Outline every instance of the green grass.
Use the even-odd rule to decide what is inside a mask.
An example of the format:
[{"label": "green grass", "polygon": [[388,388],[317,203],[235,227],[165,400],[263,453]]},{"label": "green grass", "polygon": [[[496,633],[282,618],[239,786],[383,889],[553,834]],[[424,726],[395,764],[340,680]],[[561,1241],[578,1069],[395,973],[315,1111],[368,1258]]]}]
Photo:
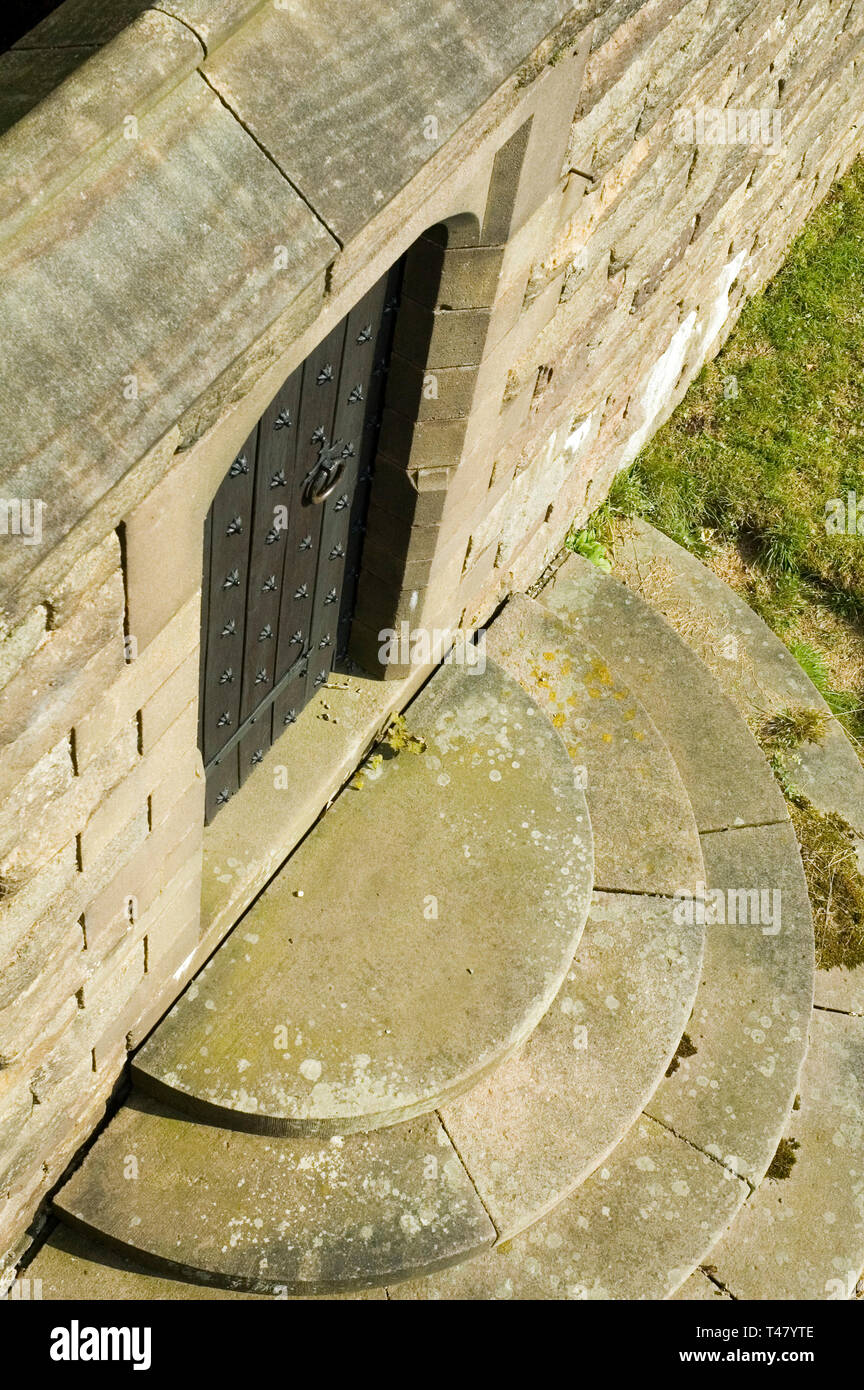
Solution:
[{"label": "green grass", "polygon": [[[864,537],[825,534],[825,502],[853,490],[864,499],[864,164],[858,164],[816,211],[772,284],[746,306],[730,339],[717,358],[704,369],[679,408],[614,488],[611,503],[618,510],[643,515],[679,542],[698,550],[700,529],[710,528],[723,538],[744,542],[765,572],[778,582],[790,575],[815,581],[847,607],[864,613]],[[738,394],[730,397],[723,384],[734,376]]]},{"label": "green grass", "polygon": [[795,620],[809,603],[823,604],[847,621],[860,624],[864,616],[864,536],[826,533],[825,504],[852,491],[864,500],[864,163],[859,162],[813,215],[772,284],[746,306],[725,348],[700,374],[677,411],[614,486],[602,515],[591,518],[592,533],[602,540],[607,514],[640,515],[697,554],[708,555],[702,531],[736,545],[756,576],[746,598],[789,646],[855,738],[864,739],[863,692],[833,691],[824,654],[802,642],[794,646]]}]

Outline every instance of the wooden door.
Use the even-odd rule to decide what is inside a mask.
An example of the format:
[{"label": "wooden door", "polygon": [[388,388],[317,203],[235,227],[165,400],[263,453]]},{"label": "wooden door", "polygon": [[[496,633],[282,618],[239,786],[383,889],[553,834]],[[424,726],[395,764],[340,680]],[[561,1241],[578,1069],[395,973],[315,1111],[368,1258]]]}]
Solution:
[{"label": "wooden door", "polygon": [[205,525],[201,648],[200,743],[207,779],[207,821],[238,790],[346,652],[355,597],[365,519],[401,277],[401,261],[373,288],[285,382],[232,463],[212,503]]}]

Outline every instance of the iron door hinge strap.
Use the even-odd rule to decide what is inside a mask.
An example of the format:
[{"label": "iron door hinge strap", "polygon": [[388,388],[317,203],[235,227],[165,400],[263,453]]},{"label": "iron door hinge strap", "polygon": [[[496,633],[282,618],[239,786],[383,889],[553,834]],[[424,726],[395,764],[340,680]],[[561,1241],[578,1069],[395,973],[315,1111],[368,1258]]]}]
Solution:
[{"label": "iron door hinge strap", "polygon": [[235,748],[245,735],[251,729],[291,683],[307,666],[311,648],[307,648],[298,657],[286,673],[272,688],[252,713],[241,723],[228,741],[205,765],[205,774],[209,774],[212,769],[220,765],[226,755]]}]

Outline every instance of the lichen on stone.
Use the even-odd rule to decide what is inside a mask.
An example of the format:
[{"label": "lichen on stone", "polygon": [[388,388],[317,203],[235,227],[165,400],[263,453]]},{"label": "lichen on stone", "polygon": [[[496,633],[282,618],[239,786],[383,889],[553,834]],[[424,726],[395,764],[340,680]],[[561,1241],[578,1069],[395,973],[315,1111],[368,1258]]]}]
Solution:
[{"label": "lichen on stone", "polygon": [[420,755],[426,751],[426,743],[423,738],[410,732],[404,715],[399,714],[395,716],[382,738],[382,744],[386,745],[395,754],[405,752],[415,755]]}]

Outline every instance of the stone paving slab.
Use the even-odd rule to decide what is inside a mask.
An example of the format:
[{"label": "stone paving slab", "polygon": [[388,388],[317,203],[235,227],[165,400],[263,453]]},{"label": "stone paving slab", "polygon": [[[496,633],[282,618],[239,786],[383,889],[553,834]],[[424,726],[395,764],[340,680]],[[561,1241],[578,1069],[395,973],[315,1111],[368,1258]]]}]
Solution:
[{"label": "stone paving slab", "polygon": [[433,1116],[375,1133],[327,1140],[273,1139],[200,1125],[134,1093],[54,1200],[55,1208],[66,1222],[175,1278],[211,1278],[227,1288],[303,1295],[358,1290],[469,1256],[491,1243],[495,1232],[440,1123]]},{"label": "stone paving slab", "polygon": [[[271,1301],[275,1298],[291,1300],[291,1296],[281,1292],[265,1294],[227,1290],[214,1285],[173,1278],[158,1274],[103,1243],[90,1240],[81,1233],[61,1224],[55,1228],[26,1269],[21,1272],[21,1280],[30,1280],[30,1295],[46,1301],[213,1301],[234,1300]],[[385,1300],[387,1294],[381,1289],[370,1289],[350,1294],[320,1295],[323,1301],[364,1300]]]},{"label": "stone paving slab", "polygon": [[426,752],[403,751],[366,770],[333,805],[139,1053],[132,1071],[143,1087],[196,1112],[262,1132],[344,1133],[407,1119],[462,1091],[515,1049],[533,1030],[551,1003],[571,963],[590,905],[593,863],[588,812],[566,750],[557,733],[518,684],[489,661],[483,675],[455,665],[443,665],[407,713],[410,734],[425,741]]},{"label": "stone paving slab", "polygon": [[812,1017],[809,1053],[800,1080],[800,1107],[791,1114],[784,1134],[794,1160],[787,1176],[766,1179],[742,1209],[726,1237],[712,1251],[708,1261],[714,1275],[736,1299],[831,1300],[854,1297],[856,1284],[864,1268],[864,1019],[816,1010]]},{"label": "stone paving slab", "polygon": [[[776,1151],[795,1094],[806,1049],[813,990],[813,932],[808,896],[794,831],[789,823],[703,835],[702,842],[709,902],[718,919],[707,922],[703,974],[687,1033],[695,1052],[679,1058],[678,1068],[662,1083],[646,1110],[686,1139],[714,1155],[753,1183],[758,1183]],[[723,893],[723,900],[709,898],[712,891]]]},{"label": "stone paving slab", "polygon": [[571,556],[539,595],[541,602],[574,627],[578,634],[593,645],[618,679],[624,681],[643,705],[669,747],[693,807],[700,831],[788,820],[784,800],[760,750],[731,700],[721,692],[704,664],[665,620],[627,587],[578,556]]},{"label": "stone paving slab", "polygon": [[705,877],[692,807],[671,754],[640,702],[593,648],[575,636],[573,630],[541,604],[519,595],[510,600],[487,634],[487,652],[521,683],[559,730],[574,762],[582,771],[594,836],[596,889],[672,895],[679,888],[692,888]]},{"label": "stone paving slab", "polygon": [[820,1007],[858,1015],[864,1015],[864,965],[849,969],[840,965],[827,970],[817,970],[815,981],[815,1004]]},{"label": "stone paving slab", "polygon": [[573,1195],[533,1228],[464,1265],[388,1288],[390,1299],[453,1300],[554,1300],[665,1299],[678,1288],[724,1230],[748,1192],[743,1181],[648,1118],[641,1119],[607,1162]]},{"label": "stone paving slab", "polygon": [[784,707],[804,707],[820,711],[829,723],[823,742],[805,744],[799,751],[793,781],[819,810],[837,812],[864,836],[864,766],[822,696],[783,643],[734,591],[694,556],[644,521],[632,520],[616,549],[616,564],[622,565],[626,581],[644,595],[688,641],[751,724],[761,724],[769,713]]},{"label": "stone paving slab", "polygon": [[564,984],[549,1011],[520,1050],[470,1093],[444,1107],[440,1115],[502,1238],[508,1238],[540,1218],[590,1174],[623,1138],[664,1075],[690,1014],[700,975],[704,928],[674,925],[672,900],[625,894],[595,894],[587,926]]}]

